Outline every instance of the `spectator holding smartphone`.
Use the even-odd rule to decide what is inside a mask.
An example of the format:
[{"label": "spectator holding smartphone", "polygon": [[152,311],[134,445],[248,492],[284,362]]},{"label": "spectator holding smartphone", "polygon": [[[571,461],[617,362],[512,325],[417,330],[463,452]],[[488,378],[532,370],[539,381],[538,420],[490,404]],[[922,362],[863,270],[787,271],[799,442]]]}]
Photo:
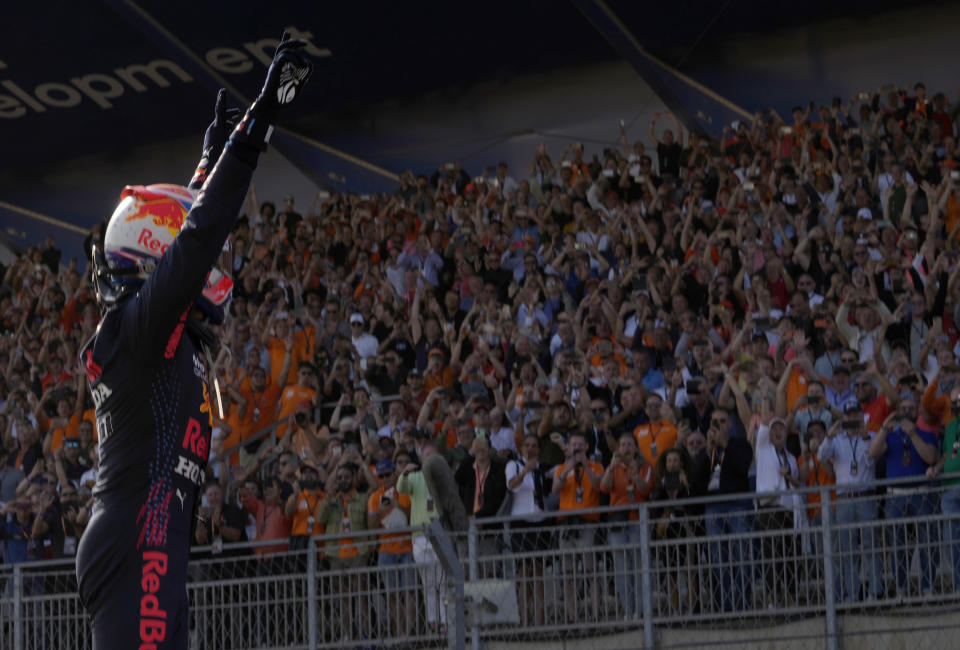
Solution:
[{"label": "spectator holding smartphone", "polygon": [[[381,570],[382,586],[386,592],[389,608],[388,626],[393,626],[395,635],[403,637],[407,635],[414,620],[414,609],[415,598],[412,589],[417,585],[413,566],[412,540],[409,533],[396,533],[384,532],[380,537],[378,564]],[[367,524],[369,529],[393,529],[406,527],[409,523],[407,514],[411,506],[411,495],[399,493],[396,488],[398,474],[397,467],[391,459],[385,457],[376,464],[376,474],[380,486],[370,494],[368,501]]]},{"label": "spectator holding smartphone", "polygon": [[[731,495],[729,500],[708,504],[705,511],[706,535],[714,538],[728,535],[743,536],[750,531],[749,511],[753,509],[750,501],[738,496],[750,491],[749,472],[753,458],[753,450],[746,438],[731,438],[729,429],[711,425],[707,433],[707,444],[694,461],[694,484],[698,493],[710,496]],[[745,609],[750,601],[751,583],[746,565],[750,541],[740,538],[710,541],[710,561],[714,568],[713,598],[715,606],[724,610]]]},{"label": "spectator holding smartphone", "polygon": [[[582,560],[582,570],[587,577],[588,601],[587,606],[595,610],[599,603],[599,593],[597,579],[594,573],[596,568],[595,553],[595,525],[599,520],[600,514],[590,513],[581,515],[561,517],[561,522],[569,527],[561,535],[560,541],[565,575],[565,598],[567,622],[577,621],[576,575],[578,560]],[[555,469],[553,480],[553,493],[559,495],[559,511],[563,512],[596,507],[600,505],[600,486],[604,471],[602,465],[587,459],[588,442],[584,434],[575,430],[570,436],[566,452],[566,462]]]},{"label": "spectator holding smartphone", "polygon": [[[888,479],[916,477],[918,481],[888,487],[885,505],[886,519],[896,519],[910,517],[925,517],[933,514],[936,496],[929,491],[927,483],[922,480],[930,467],[936,465],[939,459],[937,433],[921,426],[922,421],[918,417],[917,406],[912,394],[902,393],[897,410],[888,416],[870,444],[869,455],[875,462],[882,458],[886,461],[886,475]],[[909,595],[909,566],[913,548],[908,546],[908,524],[897,522],[894,526],[894,557],[896,582],[899,594],[905,597]],[[931,543],[937,536],[931,533],[931,523],[917,522],[917,547],[920,563],[920,591],[924,594],[931,593],[934,578]]]},{"label": "spectator holding smartphone", "polygon": [[861,598],[861,556],[867,564],[868,578],[868,598],[877,599],[883,596],[881,556],[874,526],[877,516],[877,504],[872,484],[875,480],[875,462],[868,452],[874,435],[867,430],[863,420],[863,412],[857,402],[851,401],[844,405],[843,416],[828,431],[826,440],[818,447],[817,460],[821,463],[832,461],[836,478],[837,492],[837,542],[841,568],[841,591],[837,598],[850,604]]}]

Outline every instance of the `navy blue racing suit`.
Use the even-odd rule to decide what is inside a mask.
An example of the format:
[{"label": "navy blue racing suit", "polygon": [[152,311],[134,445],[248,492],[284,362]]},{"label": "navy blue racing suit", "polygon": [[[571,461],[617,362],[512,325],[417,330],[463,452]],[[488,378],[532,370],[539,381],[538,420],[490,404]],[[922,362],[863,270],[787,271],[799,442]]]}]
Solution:
[{"label": "navy blue racing suit", "polygon": [[95,335],[80,353],[95,405],[99,439],[100,464],[92,517],[78,547],[76,566],[80,597],[92,620],[94,650],[123,650],[186,649],[188,631],[187,566],[196,498],[205,478],[203,470],[208,458],[212,414],[202,350],[187,332],[186,322],[208,272],[216,261],[240,210],[254,168],[227,148],[187,216],[183,228],[140,289],[104,314]]}]

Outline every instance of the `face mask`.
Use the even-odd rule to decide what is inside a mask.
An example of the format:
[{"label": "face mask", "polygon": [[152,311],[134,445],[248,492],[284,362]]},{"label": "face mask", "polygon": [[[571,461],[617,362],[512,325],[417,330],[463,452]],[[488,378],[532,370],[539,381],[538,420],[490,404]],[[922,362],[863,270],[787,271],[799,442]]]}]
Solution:
[{"label": "face mask", "polygon": [[318,481],[315,479],[306,479],[301,482],[301,486],[305,489],[310,490],[315,489],[318,485]]},{"label": "face mask", "polygon": [[338,482],[338,492],[344,493],[349,492],[351,488],[351,482],[342,481]]}]

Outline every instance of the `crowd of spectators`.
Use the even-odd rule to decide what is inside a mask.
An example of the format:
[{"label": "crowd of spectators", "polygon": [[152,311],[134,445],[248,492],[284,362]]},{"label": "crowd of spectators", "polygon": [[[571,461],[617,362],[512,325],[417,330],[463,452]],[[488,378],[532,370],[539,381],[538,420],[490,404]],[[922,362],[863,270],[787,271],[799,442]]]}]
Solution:
[{"label": "crowd of spectators", "polygon": [[[221,552],[224,541],[276,540],[255,550],[268,566],[275,551],[302,548],[310,534],[338,534],[323,545],[323,566],[347,569],[379,563],[390,586],[423,584],[431,629],[447,622],[436,597],[440,571],[403,568],[437,563],[425,538],[388,532],[392,528],[425,524],[438,514],[419,467],[429,454],[442,454],[451,466],[468,516],[514,514],[532,525],[511,541],[515,550],[606,546],[614,556],[617,595],[627,616],[640,611],[634,554],[616,551],[639,540],[635,511],[563,519],[609,525],[601,538],[587,525],[558,536],[537,530],[561,511],[705,495],[730,495],[698,511],[700,525],[680,525],[675,507],[655,509],[657,539],[784,529],[820,520],[819,494],[798,511],[792,495],[755,500],[750,494],[836,483],[836,522],[869,524],[884,510],[887,517],[960,512],[956,480],[940,500],[926,489],[938,473],[958,471],[960,311],[960,157],[956,145],[958,105],[918,84],[794,108],[787,121],[770,109],[725,127],[718,142],[653,117],[648,138],[631,142],[622,126],[618,143],[592,152],[575,143],[552,157],[541,143],[524,170],[501,164],[471,174],[455,161],[427,174],[403,173],[393,194],[318,193],[302,216],[290,195],[277,207],[252,190],[232,240],[235,289],[216,367],[223,407],[215,419],[207,486],[194,540]],[[10,264],[0,289],[0,490],[6,563],[71,555],[89,515],[97,465],[95,416],[77,361],[77,349],[92,333],[100,317],[83,260],[64,264],[50,238]],[[839,540],[848,555],[837,594],[849,600],[883,595],[880,545],[866,525]],[[709,543],[707,553],[720,570],[718,600],[726,608],[747,607],[750,585],[739,543]],[[771,581],[796,579],[775,558],[800,553],[791,532],[764,545]],[[870,483],[879,476],[917,478],[881,500]],[[892,561],[898,589],[908,589],[904,543]],[[543,620],[542,597],[521,598],[524,620]],[[345,533],[384,528],[379,546],[359,544]],[[394,599],[390,604],[402,633],[411,615]],[[573,619],[578,609],[571,579],[566,605]],[[942,531],[960,548],[956,519]],[[658,561],[679,565],[686,560],[674,549]],[[602,598],[595,581],[582,592],[587,600]],[[932,589],[929,557],[919,589]],[[862,587],[859,556],[873,564]],[[544,569],[535,563],[520,569],[530,576]],[[670,597],[681,608],[676,582]]]}]

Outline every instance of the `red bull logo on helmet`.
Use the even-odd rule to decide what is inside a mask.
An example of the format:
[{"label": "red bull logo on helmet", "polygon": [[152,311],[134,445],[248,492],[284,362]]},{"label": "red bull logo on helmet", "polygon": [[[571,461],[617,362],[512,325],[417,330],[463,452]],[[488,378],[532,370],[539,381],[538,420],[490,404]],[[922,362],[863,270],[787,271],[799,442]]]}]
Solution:
[{"label": "red bull logo on helmet", "polygon": [[128,222],[144,219],[150,219],[155,226],[165,228],[170,234],[171,238],[175,238],[181,229],[187,213],[192,206],[193,196],[183,187],[172,185],[151,185],[149,186],[128,186],[122,191],[121,198],[133,197],[134,203],[132,211],[124,217],[124,221]]}]

